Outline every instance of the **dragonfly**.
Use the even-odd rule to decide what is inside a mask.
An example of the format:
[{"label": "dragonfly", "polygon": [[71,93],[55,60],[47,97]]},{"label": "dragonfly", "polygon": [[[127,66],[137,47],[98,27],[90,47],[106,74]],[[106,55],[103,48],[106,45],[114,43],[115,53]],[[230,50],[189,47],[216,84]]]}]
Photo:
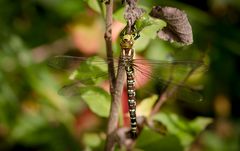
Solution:
[{"label": "dragonfly", "polygon": [[[139,74],[141,78],[142,77],[146,77],[152,81],[159,82],[164,85],[175,85],[179,87],[180,96],[184,99],[189,99],[195,101],[201,101],[202,97],[201,95],[182,83],[183,77],[193,71],[196,73],[200,73],[205,72],[207,68],[205,64],[201,61],[191,60],[176,60],[166,61],[160,60],[138,59],[134,58],[135,52],[133,48],[134,42],[134,35],[130,34],[125,34],[127,35],[122,36],[120,44],[121,48],[121,54],[119,59],[113,59],[114,62],[119,64],[115,68],[122,67],[125,69],[126,75],[126,84],[128,99],[128,104],[130,120],[130,130],[132,138],[137,138],[136,102],[136,87],[138,82],[136,78]],[[98,80],[107,77],[107,64],[113,60],[107,58],[104,62],[104,59],[96,57],[90,58],[86,57],[82,57],[70,56],[63,55],[61,56],[56,56],[50,59],[48,63],[50,67],[62,70],[76,69],[69,78],[76,80],[72,83],[63,87],[60,91],[61,94],[70,96],[81,95],[81,91],[77,90],[82,86],[87,85],[96,84]]]}]

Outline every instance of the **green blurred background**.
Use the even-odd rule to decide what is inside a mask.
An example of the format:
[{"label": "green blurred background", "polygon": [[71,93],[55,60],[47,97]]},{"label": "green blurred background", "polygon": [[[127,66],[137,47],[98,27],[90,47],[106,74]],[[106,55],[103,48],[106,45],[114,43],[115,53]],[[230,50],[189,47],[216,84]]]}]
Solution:
[{"label": "green blurred background", "polygon": [[[94,54],[103,55],[105,50],[103,37],[104,29],[104,20],[101,11],[101,4],[94,0],[70,0],[66,1],[60,0],[18,0],[14,1],[0,0],[0,105],[0,151],[14,151],[18,150],[31,151],[45,151],[102,150],[104,142],[107,118],[96,116],[83,102],[77,100],[69,101],[69,98],[58,95],[57,91],[67,82],[67,74],[52,70],[47,66],[46,61],[51,56],[62,54],[89,56]],[[184,149],[210,151],[239,151],[240,138],[239,134],[240,98],[240,82],[239,78],[240,54],[240,0],[203,0],[199,1],[183,0],[174,1],[170,0],[146,1],[140,0],[139,4],[147,9],[155,5],[172,6],[186,11],[193,29],[194,43],[188,48],[178,48],[168,43],[145,39],[145,43],[136,44],[137,50],[143,57],[150,58],[157,56],[161,59],[165,59],[170,54],[176,54],[184,58],[192,58],[202,56],[205,62],[209,64],[209,69],[204,80],[204,89],[203,94],[205,99],[203,104],[193,104],[175,103],[181,112],[176,115],[173,111],[169,112],[175,117],[175,124],[190,125],[193,119],[197,117],[209,117],[213,119],[205,130],[203,125],[207,125],[200,122],[195,124],[203,126],[192,135],[187,125],[184,130],[175,130],[172,124],[166,122],[165,114],[158,116],[167,127],[171,134],[159,137],[156,133],[144,131],[143,137],[139,137],[138,148],[144,150],[171,150],[176,151]],[[119,50],[117,37],[124,24],[118,22],[114,22],[113,37],[115,53]],[[122,4],[117,0],[114,7],[115,19],[121,21]],[[192,147],[184,146],[185,139],[189,139],[191,135],[190,143]],[[148,138],[156,138],[152,143]]]}]

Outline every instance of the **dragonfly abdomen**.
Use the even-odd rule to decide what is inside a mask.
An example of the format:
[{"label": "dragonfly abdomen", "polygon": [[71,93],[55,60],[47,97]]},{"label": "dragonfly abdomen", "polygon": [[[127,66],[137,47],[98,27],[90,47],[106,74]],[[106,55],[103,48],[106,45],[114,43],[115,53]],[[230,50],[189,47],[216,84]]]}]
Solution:
[{"label": "dragonfly abdomen", "polygon": [[134,70],[132,66],[133,65],[127,65],[125,68],[127,76],[127,84],[128,100],[128,104],[130,117],[131,127],[131,133],[132,137],[136,137],[137,135],[137,129],[136,112],[136,106],[135,89],[135,85],[134,74]]}]

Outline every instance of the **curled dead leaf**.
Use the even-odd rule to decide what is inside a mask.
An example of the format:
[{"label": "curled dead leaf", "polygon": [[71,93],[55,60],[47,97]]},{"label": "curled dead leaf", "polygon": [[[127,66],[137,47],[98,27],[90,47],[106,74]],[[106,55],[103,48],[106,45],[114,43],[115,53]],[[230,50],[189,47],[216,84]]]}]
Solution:
[{"label": "curled dead leaf", "polygon": [[172,42],[176,41],[184,45],[189,45],[193,43],[193,39],[192,28],[188,20],[187,16],[185,12],[173,7],[167,7],[155,6],[150,13],[150,16],[160,19],[164,20],[167,24],[167,26],[162,29],[163,30],[158,31],[158,37],[161,39]]},{"label": "curled dead leaf", "polygon": [[145,11],[144,9],[133,6],[129,6],[129,4],[126,8],[124,15],[125,20],[127,20],[129,25],[131,26],[134,25],[135,21],[141,17]]},{"label": "curled dead leaf", "polygon": [[129,27],[134,25],[137,19],[139,19],[145,12],[146,11],[142,8],[137,7],[137,0],[122,0],[122,3],[128,4],[126,6],[125,14],[124,12],[124,17],[127,22]]}]

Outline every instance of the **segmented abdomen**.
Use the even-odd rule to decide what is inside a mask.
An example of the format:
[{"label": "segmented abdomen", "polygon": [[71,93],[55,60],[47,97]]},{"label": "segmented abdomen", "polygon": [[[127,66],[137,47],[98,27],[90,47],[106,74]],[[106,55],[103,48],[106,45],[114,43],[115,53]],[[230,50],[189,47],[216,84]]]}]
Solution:
[{"label": "segmented abdomen", "polygon": [[128,99],[128,103],[130,118],[131,127],[131,131],[132,137],[136,137],[137,133],[137,129],[136,112],[136,107],[135,90],[135,85],[134,74],[134,70],[132,66],[133,65],[129,65],[125,67],[127,76],[127,83]]}]

